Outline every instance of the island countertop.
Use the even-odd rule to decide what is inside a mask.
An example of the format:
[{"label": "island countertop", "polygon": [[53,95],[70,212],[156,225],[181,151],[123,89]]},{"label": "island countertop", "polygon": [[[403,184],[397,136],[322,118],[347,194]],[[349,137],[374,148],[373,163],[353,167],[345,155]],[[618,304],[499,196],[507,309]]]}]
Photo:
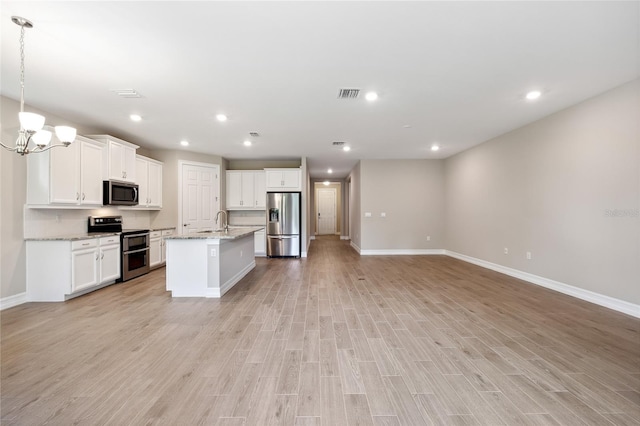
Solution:
[{"label": "island countertop", "polygon": [[174,240],[195,239],[208,239],[231,240],[237,239],[252,234],[257,231],[264,229],[264,226],[244,226],[240,227],[229,227],[228,231],[223,231],[201,232],[189,234],[165,236],[165,240],[176,239]]}]

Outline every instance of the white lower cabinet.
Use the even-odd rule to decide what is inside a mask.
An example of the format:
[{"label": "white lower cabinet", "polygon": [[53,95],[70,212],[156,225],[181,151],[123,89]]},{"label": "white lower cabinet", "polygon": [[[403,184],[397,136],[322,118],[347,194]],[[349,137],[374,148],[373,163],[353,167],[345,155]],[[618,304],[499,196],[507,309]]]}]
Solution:
[{"label": "white lower cabinet", "polygon": [[172,228],[168,230],[164,230],[152,231],[150,234],[150,267],[152,268],[166,264],[166,242],[163,238],[167,236],[173,235],[174,231]]},{"label": "white lower cabinet", "polygon": [[255,256],[266,256],[266,231],[263,229],[254,233],[254,251]]},{"label": "white lower cabinet", "polygon": [[76,296],[112,283],[119,279],[121,275],[120,267],[121,261],[120,239],[119,235],[74,241],[62,240],[51,240],[27,241],[27,297],[29,301],[63,301]]}]

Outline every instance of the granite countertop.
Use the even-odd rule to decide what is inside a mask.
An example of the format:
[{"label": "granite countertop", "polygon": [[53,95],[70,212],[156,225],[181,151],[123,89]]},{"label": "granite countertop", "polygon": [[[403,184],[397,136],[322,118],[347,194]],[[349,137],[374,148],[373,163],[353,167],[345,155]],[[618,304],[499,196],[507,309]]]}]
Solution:
[{"label": "granite countertop", "polygon": [[117,232],[104,232],[102,233],[88,233],[69,235],[54,236],[42,237],[35,237],[25,238],[25,241],[73,241],[106,237],[118,235],[121,233]]},{"label": "granite countertop", "polygon": [[150,231],[151,232],[157,231],[170,230],[176,230],[176,227],[159,227],[155,228],[151,228]]},{"label": "granite countertop", "polygon": [[203,232],[190,234],[166,236],[165,240],[178,239],[210,239],[231,240],[240,238],[252,234],[257,231],[264,229],[264,226],[249,226],[235,227],[231,226],[227,232],[223,231]]}]

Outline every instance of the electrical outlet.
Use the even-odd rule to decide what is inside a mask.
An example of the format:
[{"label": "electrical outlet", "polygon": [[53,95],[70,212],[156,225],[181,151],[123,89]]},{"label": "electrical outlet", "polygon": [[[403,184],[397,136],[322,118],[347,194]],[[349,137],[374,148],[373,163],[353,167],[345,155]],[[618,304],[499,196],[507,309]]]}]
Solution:
[{"label": "electrical outlet", "polygon": [[241,249],[240,253],[240,257],[244,256],[243,255],[243,251]]},{"label": "electrical outlet", "polygon": [[508,248],[505,247],[504,250],[504,254],[507,255],[508,255]]},{"label": "electrical outlet", "polygon": [[370,212],[365,212],[365,215],[363,215],[367,218],[368,218],[372,217],[372,213]]},{"label": "electrical outlet", "polygon": [[381,212],[380,215],[380,217],[384,218],[385,216],[386,218],[386,212]]},{"label": "electrical outlet", "polygon": [[531,252],[527,251],[526,254],[526,258],[527,260],[531,260],[532,259],[532,255]]},{"label": "electrical outlet", "polygon": [[431,239],[431,237],[429,236],[427,236],[427,241],[430,241]]},{"label": "electrical outlet", "polygon": [[211,251],[211,257],[215,257],[217,256],[217,252],[215,248],[212,248]]}]

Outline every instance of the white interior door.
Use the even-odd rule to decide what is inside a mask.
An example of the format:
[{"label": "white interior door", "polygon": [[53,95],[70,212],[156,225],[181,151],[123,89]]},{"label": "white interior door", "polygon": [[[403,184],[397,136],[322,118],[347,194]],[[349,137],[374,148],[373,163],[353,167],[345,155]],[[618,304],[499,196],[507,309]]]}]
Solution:
[{"label": "white interior door", "polygon": [[181,168],[182,185],[181,208],[182,233],[193,233],[212,230],[216,228],[215,220],[215,216],[219,208],[219,178],[218,167],[214,165],[199,165],[188,163],[182,163]]},{"label": "white interior door", "polygon": [[318,189],[318,235],[328,235],[326,234],[334,235],[336,231],[336,192],[335,188]]}]

